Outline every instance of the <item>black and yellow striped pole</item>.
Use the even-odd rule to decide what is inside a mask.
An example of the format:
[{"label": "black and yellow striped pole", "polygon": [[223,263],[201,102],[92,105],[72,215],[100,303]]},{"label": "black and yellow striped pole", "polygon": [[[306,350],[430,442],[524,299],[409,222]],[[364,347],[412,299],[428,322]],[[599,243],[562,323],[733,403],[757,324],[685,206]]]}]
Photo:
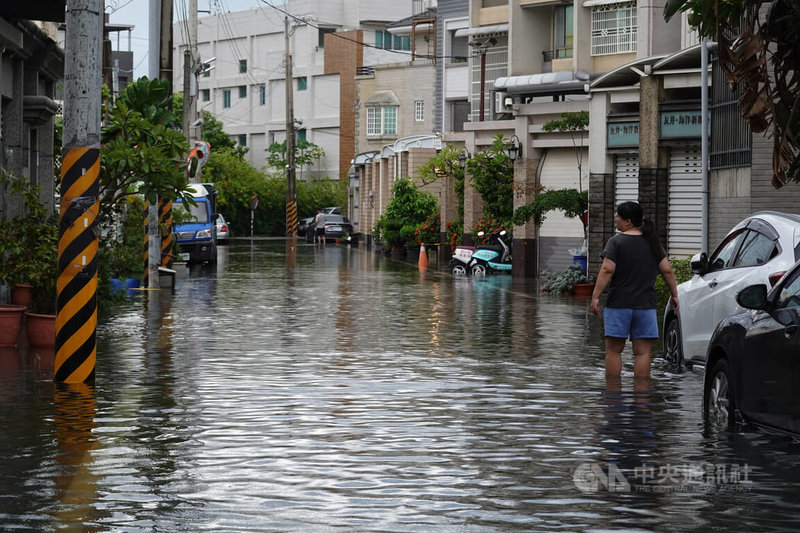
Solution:
[{"label": "black and yellow striped pole", "polygon": [[297,205],[296,201],[292,200],[287,202],[286,209],[286,214],[287,236],[292,237],[296,237],[298,234],[298,224],[299,226],[298,218]]},{"label": "black and yellow striped pole", "polygon": [[[142,250],[143,258],[143,286],[148,287],[149,275],[149,221],[147,215],[144,220],[144,229],[143,233],[144,237]],[[144,208],[144,212],[148,214],[150,205],[149,201],[145,200]]]},{"label": "black and yellow striped pole", "polygon": [[58,253],[57,305],[54,377],[56,382],[75,383],[94,381],[96,356],[98,242],[96,219],[99,208],[100,135],[102,30],[104,9],[102,0],[67,0],[65,16],[65,65],[63,89],[64,98],[63,152]]},{"label": "black and yellow striped pole", "polygon": [[99,186],[100,152],[99,148],[80,147],[69,149],[63,159],[62,170],[59,238],[58,251],[59,255],[57,293],[56,342],[54,377],[57,382],[77,383],[93,381],[96,357],[97,296],[97,265],[98,239],[95,233],[95,220],[99,210],[98,196]]},{"label": "black and yellow striped pole", "polygon": [[159,203],[159,230],[161,237],[161,260],[160,265],[168,268],[172,268],[174,257],[174,242],[172,233],[173,213],[172,209],[173,205],[171,200],[160,198]]}]

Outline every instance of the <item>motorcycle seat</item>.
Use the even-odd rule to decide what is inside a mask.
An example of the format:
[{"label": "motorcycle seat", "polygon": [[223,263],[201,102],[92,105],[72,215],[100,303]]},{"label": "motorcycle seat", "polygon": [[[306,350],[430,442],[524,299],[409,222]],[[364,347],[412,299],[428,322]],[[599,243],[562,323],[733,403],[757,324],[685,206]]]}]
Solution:
[{"label": "motorcycle seat", "polygon": [[479,245],[477,248],[480,250],[488,250],[496,252],[502,255],[504,251],[503,247],[501,245],[497,244],[486,244],[484,245]]}]

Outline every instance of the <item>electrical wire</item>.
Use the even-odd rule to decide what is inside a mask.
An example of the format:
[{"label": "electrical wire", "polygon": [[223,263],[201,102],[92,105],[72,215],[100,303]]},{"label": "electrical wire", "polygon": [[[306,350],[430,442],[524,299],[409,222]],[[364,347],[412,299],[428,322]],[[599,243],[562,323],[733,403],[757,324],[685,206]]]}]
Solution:
[{"label": "electrical wire", "polygon": [[[408,51],[396,50],[388,49],[346,37],[337,32],[330,32],[329,35],[351,42],[363,47],[375,49],[397,54],[434,60],[445,59],[456,59],[463,60],[468,58],[466,56],[436,55],[424,54]],[[310,26],[319,30],[323,29],[303,18],[294,15],[276,6],[271,4],[266,0],[258,0],[275,10],[291,18],[296,21]]]}]

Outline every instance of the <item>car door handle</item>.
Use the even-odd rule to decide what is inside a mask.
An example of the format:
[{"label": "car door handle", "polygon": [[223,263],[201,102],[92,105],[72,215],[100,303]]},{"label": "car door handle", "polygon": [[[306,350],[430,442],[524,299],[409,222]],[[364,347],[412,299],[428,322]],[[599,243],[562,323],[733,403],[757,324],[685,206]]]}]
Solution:
[{"label": "car door handle", "polygon": [[718,281],[715,279],[714,279],[708,283],[709,288],[714,288],[718,285]]},{"label": "car door handle", "polygon": [[797,333],[800,328],[800,326],[796,325],[793,324],[786,327],[784,331],[784,334],[787,339],[792,337]]}]

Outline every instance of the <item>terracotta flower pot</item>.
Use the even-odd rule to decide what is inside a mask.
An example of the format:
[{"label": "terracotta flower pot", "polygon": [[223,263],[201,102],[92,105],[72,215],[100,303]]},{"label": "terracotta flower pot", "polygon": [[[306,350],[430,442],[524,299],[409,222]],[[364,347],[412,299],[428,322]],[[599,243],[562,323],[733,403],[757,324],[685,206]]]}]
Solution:
[{"label": "terracotta flower pot", "polygon": [[54,347],[56,335],[56,315],[46,315],[28,312],[26,314],[26,326],[28,341],[30,346],[45,347]]},{"label": "terracotta flower pot", "polygon": [[27,308],[30,307],[32,300],[32,285],[29,284],[17,283],[11,291],[11,303],[15,305],[21,305]]},{"label": "terracotta flower pot", "polygon": [[22,325],[22,319],[25,307],[21,305],[0,305],[0,346],[16,346]]},{"label": "terracotta flower pot", "polygon": [[587,297],[591,297],[594,287],[594,283],[577,283],[572,285],[572,292],[573,296],[585,298]]}]

